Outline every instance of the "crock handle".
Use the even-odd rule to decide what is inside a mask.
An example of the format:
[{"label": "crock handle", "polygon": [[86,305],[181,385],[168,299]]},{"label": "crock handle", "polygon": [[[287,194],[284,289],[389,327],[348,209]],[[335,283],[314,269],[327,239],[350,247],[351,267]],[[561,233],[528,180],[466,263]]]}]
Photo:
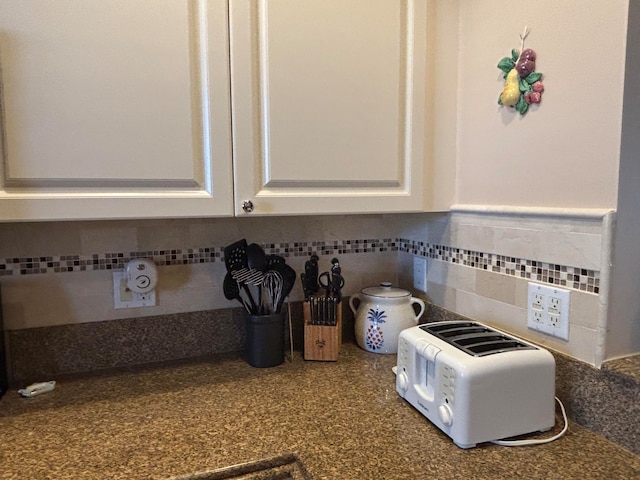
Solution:
[{"label": "crock handle", "polygon": [[358,307],[361,302],[360,294],[356,293],[352,295],[351,295],[349,299],[349,305],[355,317],[357,314],[357,309],[354,304],[354,300],[358,299]]},{"label": "crock handle", "polygon": [[418,298],[412,296],[411,300],[411,304],[415,304],[416,303],[420,305],[420,311],[416,316],[415,318],[416,324],[420,318],[423,314],[425,310],[425,305],[424,301]]}]

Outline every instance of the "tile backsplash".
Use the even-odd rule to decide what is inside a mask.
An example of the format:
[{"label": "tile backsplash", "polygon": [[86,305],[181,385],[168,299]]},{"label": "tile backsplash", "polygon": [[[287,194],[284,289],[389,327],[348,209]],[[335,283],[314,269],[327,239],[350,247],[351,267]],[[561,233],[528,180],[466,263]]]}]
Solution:
[{"label": "tile backsplash", "polygon": [[[2,287],[5,328],[15,330],[177,314],[233,308],[239,306],[223,298],[223,247],[241,238],[262,245],[266,252],[282,255],[298,273],[311,253],[319,253],[322,270],[332,256],[338,256],[346,279],[345,296],[382,281],[390,281],[412,291],[411,257],[418,255],[428,257],[428,291],[426,295],[435,305],[491,323],[592,364],[598,338],[598,302],[601,284],[602,221],[591,219],[516,217],[448,213],[444,214],[403,214],[225,219],[201,219],[42,223],[44,224],[0,224],[0,283]],[[572,290],[570,342],[560,342],[526,329],[526,282],[531,281],[553,284]],[[123,268],[129,258],[150,257],[159,265],[158,306],[140,309],[113,310],[111,270]],[[298,281],[289,300],[300,301],[303,296]]]}]

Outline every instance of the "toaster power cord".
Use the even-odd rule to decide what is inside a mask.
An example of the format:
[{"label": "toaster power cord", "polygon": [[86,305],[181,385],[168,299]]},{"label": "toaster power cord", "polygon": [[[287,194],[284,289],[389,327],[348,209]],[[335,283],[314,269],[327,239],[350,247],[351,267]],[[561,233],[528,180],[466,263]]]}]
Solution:
[{"label": "toaster power cord", "polygon": [[563,436],[568,430],[568,421],[566,413],[564,406],[558,397],[556,395],[555,399],[558,403],[560,407],[561,411],[563,417],[564,425],[563,429],[557,434],[552,437],[544,439],[516,440],[513,441],[499,440],[492,441],[492,443],[503,446],[529,446],[543,444],[551,442],[556,440]]}]

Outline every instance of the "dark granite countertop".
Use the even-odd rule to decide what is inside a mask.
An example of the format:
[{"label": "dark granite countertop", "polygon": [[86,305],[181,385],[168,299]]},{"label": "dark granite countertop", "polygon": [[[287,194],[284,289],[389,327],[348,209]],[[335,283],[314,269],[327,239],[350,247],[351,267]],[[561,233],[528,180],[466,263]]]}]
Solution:
[{"label": "dark granite countertop", "polygon": [[622,377],[627,377],[631,380],[640,383],[640,354],[630,356],[608,361],[603,364],[603,370],[610,372]]},{"label": "dark granite countertop", "polygon": [[[296,454],[314,480],[325,479],[584,479],[640,479],[640,457],[571,422],[568,435],[555,442],[539,446],[510,448],[487,444],[468,450],[461,449],[396,394],[392,369],[396,357],[368,353],[350,344],[343,346],[338,363],[304,362],[298,352],[292,361],[270,369],[254,369],[236,355],[59,380],[55,391],[25,400],[12,389],[0,402],[0,479],[161,479],[177,477],[288,454]],[[560,430],[562,420],[558,416],[556,428],[549,435]]]}]

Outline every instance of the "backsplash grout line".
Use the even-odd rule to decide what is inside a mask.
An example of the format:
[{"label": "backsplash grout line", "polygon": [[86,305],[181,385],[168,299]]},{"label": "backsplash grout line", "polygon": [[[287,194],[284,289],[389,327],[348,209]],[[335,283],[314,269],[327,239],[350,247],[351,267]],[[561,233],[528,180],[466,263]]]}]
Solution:
[{"label": "backsplash grout line", "polygon": [[[597,294],[600,288],[600,272],[575,266],[569,266],[457,248],[450,246],[400,238],[386,238],[382,239],[354,239],[346,240],[267,243],[261,245],[267,254],[274,254],[289,257],[308,256],[315,253],[321,255],[341,255],[397,251],[469,267]],[[100,270],[116,270],[123,269],[127,262],[134,258],[151,258],[159,266],[181,265],[220,262],[224,261],[224,247],[202,247],[190,249],[176,249],[103,253],[99,254],[23,257],[6,258],[0,264],[0,276],[76,272]]]}]

